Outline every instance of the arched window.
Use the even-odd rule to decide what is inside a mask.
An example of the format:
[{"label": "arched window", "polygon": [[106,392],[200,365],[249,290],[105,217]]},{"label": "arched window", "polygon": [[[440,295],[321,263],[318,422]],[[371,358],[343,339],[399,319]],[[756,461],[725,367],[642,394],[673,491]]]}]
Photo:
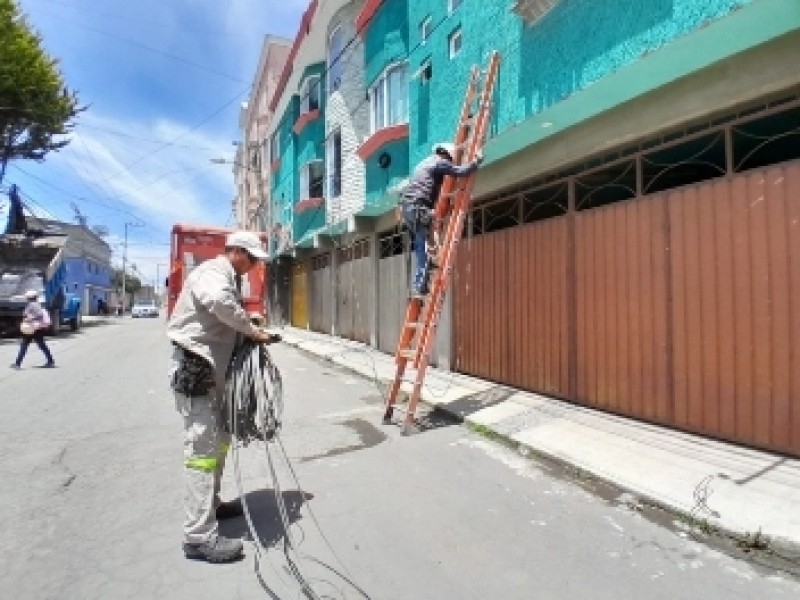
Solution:
[{"label": "arched window", "polygon": [[371,128],[373,133],[383,128],[408,122],[408,79],[406,62],[389,66],[381,75],[370,89]]},{"label": "arched window", "polygon": [[344,69],[342,53],[343,54],[345,42],[343,27],[340,25],[335,28],[330,36],[328,44],[328,54],[327,58],[328,76],[327,80],[328,84],[328,95],[339,89]]}]

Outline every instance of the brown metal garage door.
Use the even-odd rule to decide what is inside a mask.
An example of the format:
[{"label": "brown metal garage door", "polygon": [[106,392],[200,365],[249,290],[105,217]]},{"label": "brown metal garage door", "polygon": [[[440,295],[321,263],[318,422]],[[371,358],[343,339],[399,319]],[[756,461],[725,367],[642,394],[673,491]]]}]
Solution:
[{"label": "brown metal garage door", "polygon": [[800,162],[793,161],[585,210],[466,239],[459,248],[454,296],[456,305],[455,334],[457,369],[474,375],[639,418],[800,456]]}]

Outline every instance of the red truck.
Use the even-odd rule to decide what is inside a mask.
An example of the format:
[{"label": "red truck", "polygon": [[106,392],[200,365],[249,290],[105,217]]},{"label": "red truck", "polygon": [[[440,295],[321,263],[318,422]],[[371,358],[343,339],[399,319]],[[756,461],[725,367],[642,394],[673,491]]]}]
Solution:
[{"label": "red truck", "polygon": [[[168,294],[167,309],[167,317],[171,315],[185,279],[194,267],[206,260],[224,254],[226,236],[235,230],[221,228],[175,224],[172,229],[171,240],[170,269],[167,287]],[[267,272],[265,264],[259,260],[259,264],[244,276],[242,284],[242,295],[245,308],[248,312],[266,315],[266,290]],[[267,241],[267,234],[260,232],[260,238],[266,247]]]}]

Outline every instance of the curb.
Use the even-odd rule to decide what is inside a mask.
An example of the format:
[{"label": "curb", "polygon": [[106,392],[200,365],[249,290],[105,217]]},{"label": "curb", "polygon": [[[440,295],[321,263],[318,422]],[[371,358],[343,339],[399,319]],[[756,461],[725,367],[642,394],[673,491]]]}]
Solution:
[{"label": "curb", "polygon": [[[744,554],[761,552],[778,560],[795,561],[800,553],[800,543],[755,532],[739,530],[726,526],[716,517],[700,518],[684,507],[631,487],[608,476],[582,466],[564,457],[515,439],[450,408],[446,402],[437,403],[425,398],[422,393],[419,403],[430,409],[440,411],[461,424],[465,424],[476,434],[498,442],[511,449],[515,449],[524,457],[537,457],[568,470],[572,481],[578,484],[572,474],[587,473],[592,479],[621,492],[633,495],[640,503],[665,512],[684,524],[678,528],[690,534],[695,531],[697,536],[705,539],[720,538],[733,545],[731,550]],[[285,336],[283,341],[288,345],[316,358],[343,368],[354,374],[374,381],[388,389],[393,380],[363,373],[357,366],[335,359],[336,354],[329,355],[318,353],[304,347],[309,340],[287,340]],[[795,555],[790,557],[782,556],[786,554]],[[401,388],[401,394],[406,392]]]}]

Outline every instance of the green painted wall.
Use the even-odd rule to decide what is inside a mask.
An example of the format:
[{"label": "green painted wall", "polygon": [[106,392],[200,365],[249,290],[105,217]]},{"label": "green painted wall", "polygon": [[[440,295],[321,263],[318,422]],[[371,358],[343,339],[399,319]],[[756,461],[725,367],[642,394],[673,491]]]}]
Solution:
[{"label": "green painted wall", "polygon": [[[409,164],[408,139],[393,141],[385,144],[370,156],[365,163],[366,171],[366,202],[362,214],[371,216],[383,212],[387,207],[396,204],[396,198],[386,198],[389,189],[399,184],[409,173]],[[392,159],[388,168],[383,168],[378,164],[379,158],[384,152]]]},{"label": "green painted wall", "polygon": [[292,128],[299,114],[299,97],[295,95],[285,110],[276,129],[280,130],[280,168],[272,174],[271,181],[274,220],[281,222],[285,226],[293,225],[293,207],[295,203],[298,183],[296,164],[296,140]]},{"label": "green painted wall", "polygon": [[[326,83],[323,73],[325,69],[325,62],[308,66],[301,77],[300,84],[308,77],[312,75],[321,75],[320,84],[321,88],[320,103],[320,113],[319,117],[308,123],[300,133],[296,135],[296,159],[295,170],[299,172],[301,166],[310,161],[324,158],[325,118],[325,112],[327,96],[324,92]],[[297,196],[295,200],[304,199]]]},{"label": "green painted wall", "polygon": [[[429,57],[433,65],[433,79],[427,86],[413,79],[410,86],[411,110],[411,133],[410,148],[412,164],[429,154],[432,142],[453,137],[469,68],[474,63],[485,64],[490,50],[500,50],[503,60],[495,98],[496,110],[493,125],[494,134],[509,131],[532,116],[558,104],[637,60],[712,21],[753,2],[749,0],[609,0],[564,0],[538,23],[528,27],[510,9],[510,3],[467,0],[451,15],[446,14],[446,2],[432,3],[426,0],[409,0],[409,23],[417,24],[428,14],[432,14],[435,30],[425,45],[419,45],[419,28],[415,25],[410,32],[410,66],[412,73]],[[448,36],[460,26],[463,37],[463,47],[459,56],[452,60],[448,57]]]},{"label": "green painted wall", "polygon": [[409,31],[408,8],[409,0],[388,0],[383,3],[374,16],[366,32],[364,42],[365,64],[365,86],[368,88],[388,65],[406,59],[409,49]]}]

